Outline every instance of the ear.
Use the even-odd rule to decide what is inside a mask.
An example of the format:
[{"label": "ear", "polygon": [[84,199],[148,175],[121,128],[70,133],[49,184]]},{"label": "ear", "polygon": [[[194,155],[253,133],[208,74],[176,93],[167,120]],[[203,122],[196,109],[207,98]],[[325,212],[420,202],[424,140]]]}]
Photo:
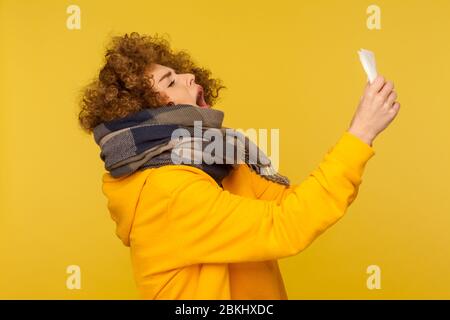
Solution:
[{"label": "ear", "polygon": [[157,92],[157,98],[158,102],[162,105],[175,105],[175,103],[171,101],[170,100],[170,99],[165,93],[161,92]]}]

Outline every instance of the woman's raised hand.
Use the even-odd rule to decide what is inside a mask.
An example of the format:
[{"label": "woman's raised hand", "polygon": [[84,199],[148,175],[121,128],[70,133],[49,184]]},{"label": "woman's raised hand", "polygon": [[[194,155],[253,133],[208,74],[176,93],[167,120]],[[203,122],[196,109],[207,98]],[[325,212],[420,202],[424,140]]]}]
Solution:
[{"label": "woman's raised hand", "polygon": [[378,75],[372,84],[368,82],[352,120],[348,130],[347,131],[353,134],[371,146],[373,141],[377,136],[381,132],[387,127],[398,114],[400,107],[400,103],[395,101],[398,96],[394,90],[394,85],[392,81],[386,81],[384,77],[380,75]]}]

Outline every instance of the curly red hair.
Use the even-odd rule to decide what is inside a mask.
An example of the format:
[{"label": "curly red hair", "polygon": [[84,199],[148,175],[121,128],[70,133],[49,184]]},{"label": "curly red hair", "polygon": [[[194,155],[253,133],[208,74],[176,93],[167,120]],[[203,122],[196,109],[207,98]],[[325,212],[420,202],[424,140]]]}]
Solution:
[{"label": "curly red hair", "polygon": [[211,72],[195,64],[188,53],[184,51],[174,52],[170,47],[169,41],[158,35],[150,36],[132,32],[133,33],[113,37],[106,52],[104,65],[95,79],[83,89],[80,101],[80,110],[78,117],[81,127],[89,133],[100,123],[127,116],[144,108],[159,107],[164,105],[164,98],[152,89],[153,79],[149,78],[145,72],[150,65],[154,63],[170,67],[178,73],[191,73],[195,75],[196,82],[203,87],[205,100],[209,105],[213,105],[219,96],[219,91],[224,87],[219,79],[211,78]]}]

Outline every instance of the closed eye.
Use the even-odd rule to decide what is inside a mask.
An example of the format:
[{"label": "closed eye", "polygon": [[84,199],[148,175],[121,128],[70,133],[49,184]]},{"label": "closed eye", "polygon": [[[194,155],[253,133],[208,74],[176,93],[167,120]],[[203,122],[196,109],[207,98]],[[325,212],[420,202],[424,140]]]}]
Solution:
[{"label": "closed eye", "polygon": [[169,87],[173,86],[175,81],[176,80],[172,80],[169,85]]}]

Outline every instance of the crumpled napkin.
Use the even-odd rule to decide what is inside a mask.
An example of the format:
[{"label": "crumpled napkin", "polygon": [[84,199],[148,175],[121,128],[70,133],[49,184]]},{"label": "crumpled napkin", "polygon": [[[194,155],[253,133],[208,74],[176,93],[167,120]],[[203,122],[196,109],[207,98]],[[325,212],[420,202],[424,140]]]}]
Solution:
[{"label": "crumpled napkin", "polygon": [[358,52],[361,63],[368,77],[369,82],[372,83],[377,76],[377,73],[375,59],[374,53],[368,50],[364,49],[361,48]]}]

